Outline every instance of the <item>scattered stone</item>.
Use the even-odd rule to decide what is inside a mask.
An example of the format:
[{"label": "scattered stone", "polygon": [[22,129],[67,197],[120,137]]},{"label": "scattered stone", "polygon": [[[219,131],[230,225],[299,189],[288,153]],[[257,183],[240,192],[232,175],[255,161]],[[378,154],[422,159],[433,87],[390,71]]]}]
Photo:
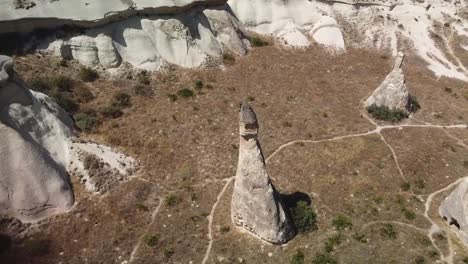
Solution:
[{"label": "scattered stone", "polygon": [[231,216],[233,223],[237,226],[241,227],[261,239],[274,244],[282,244],[293,238],[296,233],[292,222],[285,208],[286,208],[279,194],[273,186],[266,170],[266,166],[263,154],[257,137],[259,128],[257,118],[251,107],[245,102],[241,105],[240,114],[240,136],[239,159],[232,199],[231,208]]}]

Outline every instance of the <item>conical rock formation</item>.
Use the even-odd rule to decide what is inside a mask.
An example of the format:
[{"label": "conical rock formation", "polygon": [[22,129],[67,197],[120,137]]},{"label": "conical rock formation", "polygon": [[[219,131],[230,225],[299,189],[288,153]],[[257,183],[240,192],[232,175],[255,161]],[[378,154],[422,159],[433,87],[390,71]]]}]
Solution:
[{"label": "conical rock formation", "polygon": [[466,243],[468,244],[468,178],[465,178],[449,196],[444,200],[439,209],[440,214],[449,224],[454,226],[454,227],[458,232],[459,237]]},{"label": "conical rock formation", "polygon": [[256,116],[252,109],[247,103],[243,103],[240,112],[240,136],[239,159],[231,205],[231,217],[234,224],[243,228],[261,239],[274,244],[283,244],[295,236],[295,229],[278,192],[275,189],[271,182],[267,172],[264,158],[257,138],[258,130],[258,124]]},{"label": "conical rock formation", "polygon": [[378,106],[385,106],[391,109],[396,109],[404,111],[408,113],[411,111],[410,99],[408,90],[405,83],[405,77],[403,71],[401,67],[403,62],[404,56],[402,53],[398,53],[394,67],[392,71],[365,102],[365,106],[368,107],[374,104]]}]

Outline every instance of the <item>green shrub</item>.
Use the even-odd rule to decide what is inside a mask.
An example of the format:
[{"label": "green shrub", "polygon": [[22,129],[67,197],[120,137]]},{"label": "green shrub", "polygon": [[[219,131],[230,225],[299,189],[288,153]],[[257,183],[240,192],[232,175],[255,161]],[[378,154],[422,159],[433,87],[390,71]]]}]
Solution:
[{"label": "green shrub", "polygon": [[79,71],[78,75],[81,80],[85,82],[92,82],[98,79],[99,77],[98,73],[94,70],[86,67],[82,67]]},{"label": "green shrub", "polygon": [[299,232],[304,232],[314,230],[318,229],[317,228],[316,218],[317,218],[315,213],[311,207],[309,207],[306,201],[298,201],[295,207],[291,209],[291,213],[294,223],[296,227]]},{"label": "green shrub", "polygon": [[158,244],[159,240],[160,239],[158,234],[146,234],[143,236],[143,240],[146,245],[150,247],[154,247]]},{"label": "green shrub", "polygon": [[82,112],[83,113],[78,113],[73,116],[75,121],[76,126],[82,131],[89,133],[93,131],[97,123],[97,120],[95,116],[91,114]]},{"label": "green shrub", "polygon": [[305,262],[305,257],[302,251],[301,250],[297,250],[297,251],[293,256],[292,254],[291,262],[289,263],[294,264],[304,264]]},{"label": "green shrub", "polygon": [[416,112],[421,109],[421,106],[416,96],[410,95],[409,94],[409,99],[410,111],[412,112]]},{"label": "green shrub", "polygon": [[204,84],[202,80],[196,80],[194,84],[195,85],[195,89],[197,90],[201,90],[204,86]]},{"label": "green shrub", "polygon": [[94,95],[92,93],[87,87],[83,86],[79,86],[74,90],[74,94],[78,101],[84,103],[92,101],[94,99]]},{"label": "green shrub", "polygon": [[149,86],[145,85],[138,84],[134,86],[134,90],[137,95],[147,97],[153,95],[152,90]]},{"label": "green shrub", "polygon": [[333,218],[332,225],[338,230],[342,230],[349,229],[353,226],[352,225],[351,219],[343,215],[338,215],[334,220]]},{"label": "green shrub", "polygon": [[149,85],[151,82],[147,74],[147,72],[140,72],[137,77],[138,82],[141,84],[145,85]]},{"label": "green shrub", "polygon": [[117,118],[122,116],[123,114],[120,107],[118,105],[112,104],[111,104],[100,109],[100,112],[104,117],[109,118]]},{"label": "green shrub", "polygon": [[164,250],[164,256],[167,258],[171,258],[175,253],[175,252],[172,248],[168,248]]},{"label": "green shrub", "polygon": [[178,99],[177,95],[173,94],[167,94],[169,101],[173,102],[177,101],[177,97]]},{"label": "green shrub", "polygon": [[409,191],[411,187],[411,186],[409,182],[405,182],[400,185],[401,190],[405,191]]},{"label": "green shrub", "polygon": [[332,257],[329,253],[317,253],[312,260],[311,264],[338,264],[338,262],[334,259]]},{"label": "green shrub", "polygon": [[194,92],[191,90],[187,88],[184,88],[180,90],[177,93],[177,95],[183,98],[188,98],[194,96]]},{"label": "green shrub", "polygon": [[55,92],[52,94],[52,98],[54,98],[58,105],[63,108],[66,112],[70,113],[74,113],[79,110],[79,106],[67,93],[59,92]]},{"label": "green shrub", "polygon": [[335,235],[334,235],[328,239],[325,243],[325,244],[324,248],[325,252],[330,253],[334,251],[335,247],[335,246],[339,245],[342,241],[343,240],[343,236],[339,233]]},{"label": "green shrub", "polygon": [[403,111],[398,109],[389,109],[388,107],[384,106],[378,106],[375,104],[370,105],[372,106],[367,107],[367,109],[368,113],[372,115],[375,118],[379,120],[389,121],[394,122],[398,122],[404,119],[404,118],[408,118],[409,115]]},{"label": "green shrub", "polygon": [[124,92],[117,92],[113,97],[113,104],[122,108],[128,107],[131,105],[130,98],[131,100],[131,96],[128,94]]},{"label": "green shrub", "polygon": [[270,43],[264,40],[258,36],[252,36],[250,39],[250,41],[253,47],[259,47],[268,46],[269,44]]},{"label": "green shrub", "polygon": [[52,86],[49,80],[42,78],[36,78],[38,79],[34,79],[29,82],[29,85],[33,90],[44,93],[48,92],[52,90]]},{"label": "green shrub", "polygon": [[414,220],[416,216],[416,215],[413,211],[406,208],[407,207],[402,207],[401,209],[403,214],[406,219],[410,220]]},{"label": "green shrub", "polygon": [[230,227],[228,226],[223,226],[220,228],[220,232],[223,234],[224,234],[230,231]]},{"label": "green shrub", "polygon": [[73,80],[67,77],[62,75],[57,75],[59,76],[54,76],[49,78],[49,83],[59,92],[72,91],[72,89],[74,85]]},{"label": "green shrub", "polygon": [[180,202],[180,198],[175,194],[173,193],[171,193],[166,196],[165,201],[166,206],[170,207],[174,207],[175,206]]},{"label": "green shrub", "polygon": [[380,229],[380,233],[382,237],[389,239],[396,239],[397,237],[397,232],[392,224],[384,224],[382,228]]}]

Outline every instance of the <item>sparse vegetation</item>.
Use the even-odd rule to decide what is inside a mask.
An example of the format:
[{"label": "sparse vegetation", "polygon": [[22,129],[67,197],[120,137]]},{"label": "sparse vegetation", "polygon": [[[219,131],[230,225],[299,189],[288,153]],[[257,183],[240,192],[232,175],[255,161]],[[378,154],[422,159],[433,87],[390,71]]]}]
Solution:
[{"label": "sparse vegetation", "polygon": [[48,79],[40,78],[36,78],[38,79],[34,79],[29,82],[30,87],[34,90],[37,91],[44,93],[46,93],[53,89],[52,88],[50,81]]},{"label": "sparse vegetation", "polygon": [[230,53],[226,52],[224,52],[223,55],[223,61],[226,63],[234,63],[236,61],[235,56]]},{"label": "sparse vegetation", "polygon": [[408,117],[408,114],[401,110],[397,109],[389,109],[388,107],[384,106],[378,106],[374,104],[370,105],[372,106],[367,107],[367,109],[368,113],[372,115],[375,119],[386,121],[394,122],[398,122]]},{"label": "sparse vegetation", "polygon": [[87,67],[82,67],[79,71],[78,75],[79,79],[83,81],[84,82],[93,82],[99,78],[97,71]]},{"label": "sparse vegetation", "polygon": [[63,75],[56,75],[58,76],[53,76],[49,78],[49,82],[52,87],[55,88],[55,91],[60,92],[68,92],[72,91],[74,84],[73,80]]},{"label": "sparse vegetation", "polygon": [[170,248],[166,248],[164,251],[164,256],[167,258],[171,258],[175,253],[174,249]]},{"label": "sparse vegetation", "polygon": [[150,247],[154,247],[158,244],[160,237],[158,234],[146,234],[143,236],[143,240],[146,245]]},{"label": "sparse vegetation", "polygon": [[83,86],[79,86],[74,89],[74,94],[77,99],[78,102],[82,103],[86,103],[91,101],[94,99],[94,95],[92,93],[87,87]]},{"label": "sparse vegetation", "polygon": [[384,224],[382,228],[380,229],[380,233],[382,237],[389,239],[396,239],[397,237],[397,232],[392,224]]},{"label": "sparse vegetation", "polygon": [[416,216],[416,214],[411,210],[405,207],[402,207],[401,210],[405,218],[409,220],[414,220]]},{"label": "sparse vegetation", "polygon": [[128,94],[124,92],[118,92],[113,96],[113,100],[112,104],[122,108],[129,107],[131,104],[130,99],[131,101],[131,96]]},{"label": "sparse vegetation", "polygon": [[196,80],[194,83],[196,91],[197,90],[201,90],[204,86],[204,84],[202,80]]},{"label": "sparse vegetation", "polygon": [[120,107],[117,105],[112,104],[101,108],[100,111],[100,112],[104,117],[109,118],[117,118],[122,116],[123,114]]},{"label": "sparse vegetation", "polygon": [[312,260],[311,264],[338,264],[338,262],[328,253],[317,253]]},{"label": "sparse vegetation", "polygon": [[291,262],[289,263],[294,264],[304,264],[305,262],[305,256],[301,250],[297,250],[295,254],[292,255]]},{"label": "sparse vegetation", "polygon": [[165,201],[166,206],[171,207],[173,207],[180,203],[180,197],[178,196],[174,193],[171,193],[166,196]]},{"label": "sparse vegetation", "polygon": [[425,183],[423,179],[418,178],[415,182],[415,187],[419,189],[424,189],[425,187]]},{"label": "sparse vegetation", "polygon": [[332,225],[338,230],[343,230],[350,229],[352,226],[351,218],[350,220],[347,216],[339,214],[334,220],[333,218]]},{"label": "sparse vegetation", "polygon": [[316,215],[312,208],[308,205],[306,201],[298,201],[295,207],[291,209],[291,212],[294,223],[296,227],[299,232],[303,232],[315,230],[317,229],[316,216]]},{"label": "sparse vegetation", "polygon": [[194,92],[191,90],[187,88],[184,88],[180,90],[177,93],[177,95],[183,98],[189,98],[194,96]]},{"label": "sparse vegetation", "polygon": [[400,186],[401,190],[404,191],[409,191],[411,187],[410,183],[408,182],[403,182]]},{"label": "sparse vegetation", "polygon": [[220,228],[220,232],[223,234],[228,233],[230,231],[230,227],[228,226],[223,226]]},{"label": "sparse vegetation", "polygon": [[335,247],[339,245],[342,241],[343,239],[343,235],[340,233],[338,233],[328,238],[325,244],[324,248],[325,252],[330,253],[334,251]]},{"label": "sparse vegetation", "polygon": [[250,41],[253,47],[259,47],[268,46],[269,44],[270,43],[266,41],[261,38],[262,37],[256,36],[252,36],[250,39]]},{"label": "sparse vegetation", "polygon": [[84,112],[78,113],[73,116],[75,121],[76,126],[82,131],[88,133],[93,132],[97,123],[97,119],[94,111],[89,111],[88,112]]},{"label": "sparse vegetation", "polygon": [[352,237],[357,241],[361,243],[367,243],[367,240],[364,234],[355,233]]},{"label": "sparse vegetation", "polygon": [[134,86],[135,95],[136,94],[140,96],[147,97],[153,95],[152,90],[149,86],[140,84],[138,84]]},{"label": "sparse vegetation", "polygon": [[144,85],[149,85],[151,82],[146,71],[143,71],[139,73],[137,77],[138,83]]},{"label": "sparse vegetation", "polygon": [[51,94],[52,98],[54,98],[58,105],[63,108],[63,109],[69,113],[74,113],[78,111],[79,109],[79,105],[75,102],[71,96],[66,93],[60,92],[55,92]]},{"label": "sparse vegetation", "polygon": [[177,95],[173,94],[167,94],[167,96],[169,100],[169,101],[173,102],[177,101],[178,98]]}]

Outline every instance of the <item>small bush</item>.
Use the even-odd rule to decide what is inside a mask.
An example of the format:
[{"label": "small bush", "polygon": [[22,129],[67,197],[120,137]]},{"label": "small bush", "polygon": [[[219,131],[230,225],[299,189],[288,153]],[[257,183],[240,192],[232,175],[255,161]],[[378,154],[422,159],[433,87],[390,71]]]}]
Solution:
[{"label": "small bush", "polygon": [[226,62],[229,63],[234,63],[236,61],[235,56],[230,53],[224,52],[223,55],[223,60],[226,64]]},{"label": "small bush", "polygon": [[304,264],[305,262],[305,257],[302,251],[298,250],[297,251],[293,256],[292,255],[291,262],[289,263],[294,264]]},{"label": "small bush", "polygon": [[397,237],[397,232],[392,224],[384,224],[384,226],[380,229],[380,233],[382,237],[389,239],[396,239]]},{"label": "small bush", "polygon": [[187,88],[184,88],[180,90],[177,93],[177,95],[183,98],[189,98],[194,96],[194,92],[191,90]]},{"label": "small bush", "polygon": [[153,95],[152,90],[149,86],[138,84],[136,86],[135,84],[134,90],[137,95],[147,97]]},{"label": "small bush", "polygon": [[180,198],[175,194],[173,193],[171,193],[166,196],[165,201],[166,206],[170,207],[174,207],[175,206],[180,202]]},{"label": "small bush", "polygon": [[58,105],[63,108],[66,112],[70,113],[74,113],[79,110],[79,105],[66,93],[60,92],[56,92],[52,94],[52,98],[54,98]]},{"label": "small bush", "polygon": [[220,228],[220,232],[223,234],[224,234],[230,231],[230,227],[228,226],[223,226]]},{"label": "small bush", "polygon": [[245,99],[249,102],[251,102],[255,101],[255,98],[253,96],[249,96]]},{"label": "small bush", "polygon": [[29,84],[33,90],[44,93],[49,92],[51,89],[52,91],[52,86],[49,80],[41,78],[37,78],[39,79],[34,79],[29,82]]},{"label": "small bush", "polygon": [[150,247],[154,247],[158,244],[159,240],[160,239],[158,234],[145,234],[143,238],[144,243],[148,246]]},{"label": "small bush", "polygon": [[151,82],[146,72],[140,72],[137,77],[138,82],[141,84],[145,85],[149,85]]},{"label": "small bush", "polygon": [[412,211],[406,208],[407,207],[402,207],[404,208],[401,208],[402,212],[406,219],[410,220],[414,220],[416,216],[416,214]]},{"label": "small bush", "polygon": [[334,220],[333,218],[332,225],[338,230],[342,230],[349,229],[353,226],[352,225],[351,219],[343,215],[338,215]]},{"label": "small bush", "polygon": [[96,119],[95,115],[89,114],[90,113],[86,113],[82,112],[84,113],[78,113],[73,116],[75,121],[76,126],[82,131],[85,132],[89,133],[93,131],[97,123],[97,119]]},{"label": "small bush", "polygon": [[62,75],[57,75],[59,76],[54,76],[49,78],[49,82],[55,89],[56,87],[56,91],[61,92],[72,91],[72,89],[74,85],[73,80],[67,77]]},{"label": "small bush", "polygon": [[172,248],[168,248],[164,250],[164,256],[167,258],[171,258],[175,253],[175,252]]},{"label": "small bush", "polygon": [[112,104],[111,104],[100,109],[100,112],[104,117],[109,118],[117,118],[122,116],[123,114],[120,107],[118,105]]},{"label": "small bush", "polygon": [[98,79],[99,77],[98,73],[94,70],[86,67],[82,67],[79,71],[78,75],[81,80],[85,82],[92,82]]},{"label": "small bush", "polygon": [[94,99],[94,95],[92,93],[87,87],[83,86],[79,86],[74,90],[74,94],[79,102],[86,103],[91,101]]},{"label": "small bush", "polygon": [[406,182],[405,182],[401,184],[400,187],[402,191],[409,191],[411,187],[410,183]]},{"label": "small bush", "polygon": [[257,36],[252,36],[250,39],[250,41],[253,47],[259,47],[268,46],[269,44],[270,43]]},{"label": "small bush", "polygon": [[195,89],[197,90],[201,90],[204,86],[204,84],[202,80],[196,80],[194,84],[195,85]]},{"label": "small bush", "polygon": [[410,95],[409,94],[409,99],[410,111],[412,112],[416,112],[421,109],[421,106],[416,96]]},{"label": "small bush", "polygon": [[291,211],[292,216],[294,223],[296,227],[299,232],[304,232],[308,231],[315,230],[317,229],[317,225],[316,220],[317,217],[315,213],[311,207],[309,207],[306,201],[298,201],[296,205]]},{"label": "small bush", "polygon": [[368,113],[372,115],[376,119],[385,121],[398,122],[404,119],[404,118],[408,118],[408,114],[401,110],[397,109],[389,109],[388,107],[384,106],[378,106],[375,104],[370,105],[372,106],[367,107],[367,109]]},{"label": "small bush", "polygon": [[130,98],[131,100],[131,96],[128,94],[124,92],[119,92],[113,96],[113,104],[117,106],[123,108],[128,107],[131,105]]},{"label": "small bush", "polygon": [[325,244],[324,248],[325,252],[330,253],[334,251],[335,247],[341,243],[343,239],[343,236],[339,233],[329,238],[328,239],[325,243]]},{"label": "small bush", "polygon": [[357,241],[361,243],[367,243],[367,239],[366,239],[364,234],[355,233],[352,237]]},{"label": "small bush", "polygon": [[169,101],[173,102],[177,101],[177,97],[178,99],[177,95],[173,94],[167,94],[167,96],[169,100]]},{"label": "small bush", "polygon": [[312,260],[311,264],[338,264],[338,262],[334,259],[332,257],[329,253],[317,253]]}]

